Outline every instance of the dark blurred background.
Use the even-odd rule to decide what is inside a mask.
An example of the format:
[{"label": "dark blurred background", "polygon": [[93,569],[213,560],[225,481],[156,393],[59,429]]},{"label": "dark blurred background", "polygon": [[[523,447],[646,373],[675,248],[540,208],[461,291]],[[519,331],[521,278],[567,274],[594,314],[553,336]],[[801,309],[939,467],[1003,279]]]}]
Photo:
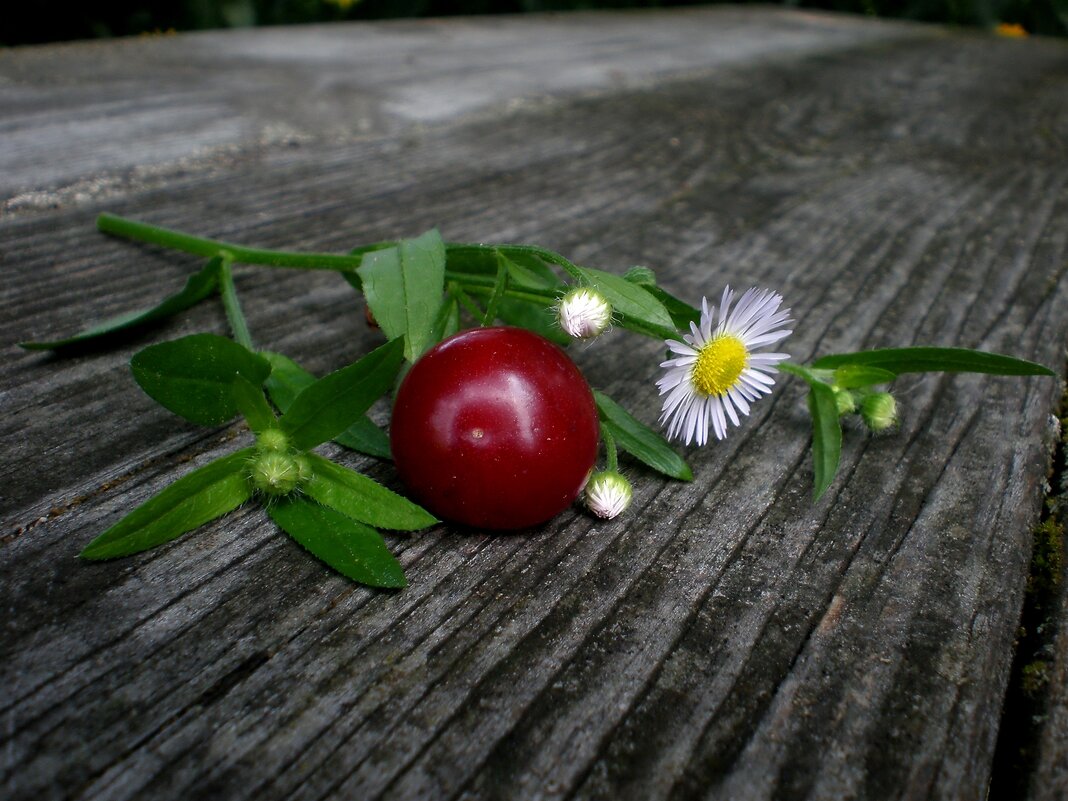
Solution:
[{"label": "dark blurred background", "polygon": [[[605,8],[659,7],[698,4],[684,0],[116,0],[101,2],[3,0],[4,9],[0,16],[0,45],[8,45],[216,28],[370,19],[557,11]],[[998,29],[1009,35],[1041,34],[1063,36],[1068,34],[1068,0],[794,0],[781,5]]]}]

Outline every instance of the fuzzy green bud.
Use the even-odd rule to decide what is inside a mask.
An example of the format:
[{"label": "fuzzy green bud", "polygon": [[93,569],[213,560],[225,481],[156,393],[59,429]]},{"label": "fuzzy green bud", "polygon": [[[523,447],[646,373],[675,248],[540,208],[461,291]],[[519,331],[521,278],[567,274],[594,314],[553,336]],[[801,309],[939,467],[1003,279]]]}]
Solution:
[{"label": "fuzzy green bud", "polygon": [[632,489],[629,481],[616,471],[603,471],[594,474],[589,480],[585,489],[585,502],[588,509],[596,516],[605,519],[610,519],[619,515],[630,505],[632,498]]},{"label": "fuzzy green bud", "polygon": [[254,486],[260,491],[271,496],[284,496],[296,489],[301,481],[301,472],[300,463],[303,459],[285,452],[263,451],[257,456],[252,465],[251,478]]},{"label": "fuzzy green bud", "polygon": [[868,428],[874,432],[882,432],[896,425],[898,421],[896,400],[889,393],[881,392],[868,395],[861,402],[861,415]]},{"label": "fuzzy green bud", "polygon": [[856,400],[852,392],[846,389],[836,387],[832,387],[834,394],[839,416],[841,416],[853,413],[857,410]]},{"label": "fuzzy green bud", "polygon": [[612,308],[607,299],[598,291],[590,287],[581,287],[570,290],[560,301],[558,307],[558,321],[561,329],[571,337],[582,339],[593,338],[603,333],[611,322]]},{"label": "fuzzy green bud", "polygon": [[260,433],[256,439],[257,448],[262,452],[284,452],[288,451],[289,447],[288,439],[282,431],[276,428],[268,428]]}]

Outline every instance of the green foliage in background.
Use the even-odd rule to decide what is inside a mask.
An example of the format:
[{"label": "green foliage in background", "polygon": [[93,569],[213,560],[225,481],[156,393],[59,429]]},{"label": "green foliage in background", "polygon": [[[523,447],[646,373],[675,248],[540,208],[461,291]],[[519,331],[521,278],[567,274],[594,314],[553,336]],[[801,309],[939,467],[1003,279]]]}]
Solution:
[{"label": "green foliage in background", "polygon": [[[72,0],[59,0],[46,4],[34,4],[21,0],[9,0],[8,7],[19,6],[19,13],[0,26],[0,45],[7,45],[205,29],[350,20],[580,10],[603,8],[644,8],[698,4],[687,0],[112,0],[106,3],[77,3]],[[781,5],[990,28],[1000,23],[1020,24],[1028,33],[1068,36],[1068,0],[868,0],[789,0]]]}]

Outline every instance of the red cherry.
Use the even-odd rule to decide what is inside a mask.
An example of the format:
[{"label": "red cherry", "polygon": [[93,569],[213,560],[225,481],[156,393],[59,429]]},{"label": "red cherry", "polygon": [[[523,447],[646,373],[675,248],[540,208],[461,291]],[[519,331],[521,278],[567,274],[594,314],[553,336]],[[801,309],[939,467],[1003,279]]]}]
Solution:
[{"label": "red cherry", "polygon": [[433,347],[413,365],[397,392],[391,423],[391,449],[399,474],[416,499],[441,518],[470,526],[493,529],[516,529],[543,523],[568,507],[582,489],[596,459],[599,439],[598,415],[592,393],[582,374],[559,347],[538,335],[520,328],[492,327],[463,331]]}]

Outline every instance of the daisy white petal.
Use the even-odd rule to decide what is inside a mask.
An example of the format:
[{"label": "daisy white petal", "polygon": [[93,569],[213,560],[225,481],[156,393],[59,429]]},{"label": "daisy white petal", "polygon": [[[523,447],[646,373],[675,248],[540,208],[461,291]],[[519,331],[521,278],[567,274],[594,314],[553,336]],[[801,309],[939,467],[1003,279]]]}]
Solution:
[{"label": "daisy white petal", "polygon": [[776,365],[788,358],[787,354],[761,350],[783,340],[793,332],[786,327],[791,321],[788,309],[781,308],[782,296],[768,290],[749,289],[738,297],[728,285],[723,291],[718,308],[702,298],[700,321],[690,323],[689,331],[678,340],[667,340],[669,351],[676,356],[661,363],[664,373],[657,382],[662,400],[661,424],[665,426],[669,438],[702,445],[709,439],[710,428],[718,439],[724,439],[730,425],[739,426],[742,417],[749,414],[751,404],[770,391],[775,382]]},{"label": "daisy white petal", "polygon": [[749,415],[750,405],[744,394],[739,387],[732,387],[728,392],[728,396],[742,415]]},{"label": "daisy white petal", "polygon": [[674,353],[687,356],[696,356],[697,352],[691,345],[681,342],[673,340],[667,340],[666,343],[669,349]]}]

